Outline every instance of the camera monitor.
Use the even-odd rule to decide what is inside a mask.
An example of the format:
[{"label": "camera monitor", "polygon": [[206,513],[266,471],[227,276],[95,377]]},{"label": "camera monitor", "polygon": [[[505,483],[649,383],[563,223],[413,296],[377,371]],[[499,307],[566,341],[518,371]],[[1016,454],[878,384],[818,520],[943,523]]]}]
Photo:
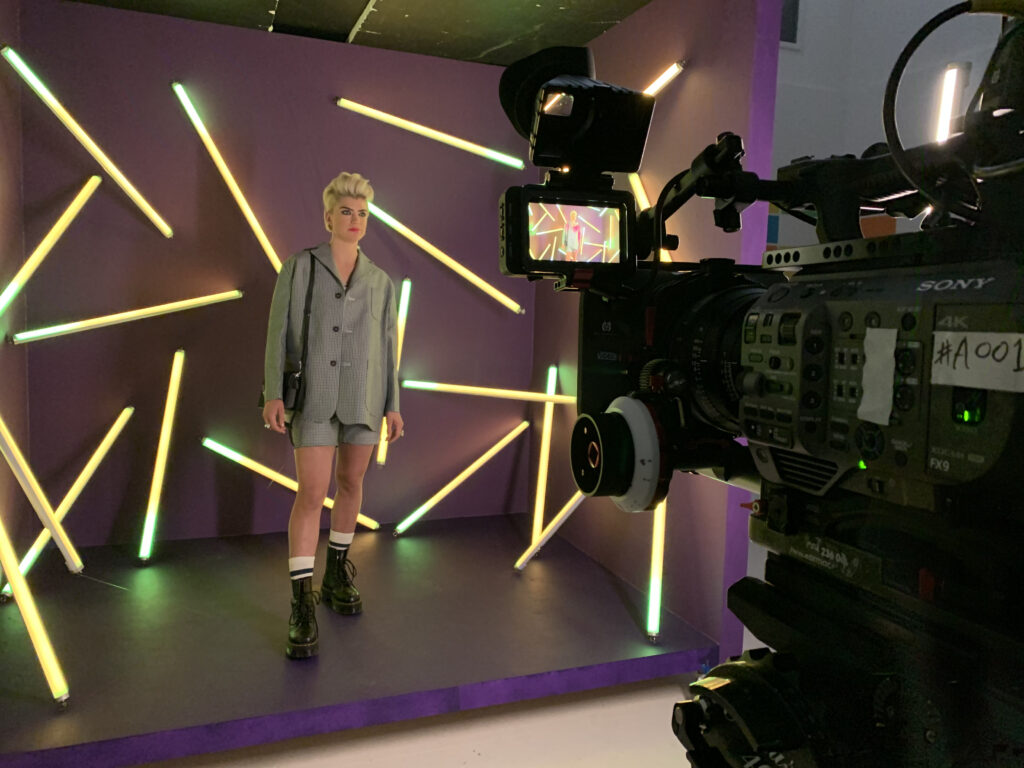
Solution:
[{"label": "camera monitor", "polygon": [[529,235],[528,254],[533,261],[553,261],[585,263],[621,263],[621,211],[614,207],[591,205],[552,204],[535,201],[527,204]]},{"label": "camera monitor", "polygon": [[631,272],[635,264],[630,257],[628,240],[629,222],[634,215],[632,195],[618,190],[591,195],[552,189],[538,186],[509,189],[502,198],[500,214],[503,233],[501,247],[501,267],[504,274],[548,276],[567,274],[582,268],[604,272]]}]

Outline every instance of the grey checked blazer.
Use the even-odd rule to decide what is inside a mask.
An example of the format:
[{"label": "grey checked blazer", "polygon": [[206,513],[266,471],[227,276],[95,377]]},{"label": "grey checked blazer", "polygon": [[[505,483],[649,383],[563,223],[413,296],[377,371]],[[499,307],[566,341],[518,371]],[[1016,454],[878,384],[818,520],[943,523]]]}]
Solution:
[{"label": "grey checked blazer", "polygon": [[[361,249],[347,289],[338,277],[328,242],[311,249],[316,272],[310,316],[304,404],[301,413],[304,421],[327,422],[335,415],[342,424],[362,424],[379,430],[384,411],[399,411],[399,399],[396,363],[397,343],[397,310],[394,285],[389,276],[369,259]],[[271,303],[266,346],[264,377],[264,400],[281,399],[284,370],[298,370],[305,297],[308,284],[310,260],[308,251],[303,251],[286,260],[279,274]]]}]

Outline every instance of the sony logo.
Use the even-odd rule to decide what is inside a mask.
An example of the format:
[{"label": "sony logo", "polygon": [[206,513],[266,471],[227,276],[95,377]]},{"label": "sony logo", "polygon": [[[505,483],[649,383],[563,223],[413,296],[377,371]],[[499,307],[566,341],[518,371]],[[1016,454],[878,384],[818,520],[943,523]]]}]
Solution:
[{"label": "sony logo", "polygon": [[988,277],[984,278],[951,279],[935,280],[925,280],[918,285],[916,291],[921,292],[932,290],[940,291],[970,289],[968,288],[981,289],[996,279],[995,277]]}]

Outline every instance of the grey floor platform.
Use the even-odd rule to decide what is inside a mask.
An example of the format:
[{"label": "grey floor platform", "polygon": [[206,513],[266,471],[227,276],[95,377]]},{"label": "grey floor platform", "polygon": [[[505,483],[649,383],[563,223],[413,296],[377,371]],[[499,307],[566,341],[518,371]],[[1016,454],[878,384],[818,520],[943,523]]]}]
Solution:
[{"label": "grey floor platform", "polygon": [[[123,765],[240,747],[692,672],[717,660],[715,643],[669,613],[663,616],[659,645],[647,642],[643,621],[646,599],[557,536],[521,574],[511,567],[524,548],[525,520],[507,517],[424,521],[396,540],[388,529],[358,533],[352,553],[366,610],[358,617],[339,616],[319,607],[320,655],[309,661],[291,662],[283,657],[290,595],[286,572],[287,545],[285,534],[159,543],[149,566],[136,567],[131,551],[114,547],[84,549],[85,575],[69,576],[56,552],[48,551],[31,575],[31,585],[70,686],[69,707],[61,712],[53,701],[14,603],[0,607],[0,766]],[[321,549],[315,582],[324,566]]]}]

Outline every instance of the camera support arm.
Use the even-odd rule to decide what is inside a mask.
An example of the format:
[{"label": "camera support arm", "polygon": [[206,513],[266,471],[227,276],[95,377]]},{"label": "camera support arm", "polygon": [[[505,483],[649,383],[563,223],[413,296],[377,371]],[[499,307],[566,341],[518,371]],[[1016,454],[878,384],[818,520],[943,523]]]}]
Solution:
[{"label": "camera support arm", "polygon": [[[655,206],[641,212],[638,217],[640,240],[640,254],[657,253],[665,243],[664,221],[695,195],[698,181],[703,178],[743,170],[739,162],[744,153],[741,137],[730,132],[719,134],[717,144],[707,146],[694,160],[689,169],[672,178],[661,192]],[[677,246],[677,239],[673,238],[672,247]]]}]

